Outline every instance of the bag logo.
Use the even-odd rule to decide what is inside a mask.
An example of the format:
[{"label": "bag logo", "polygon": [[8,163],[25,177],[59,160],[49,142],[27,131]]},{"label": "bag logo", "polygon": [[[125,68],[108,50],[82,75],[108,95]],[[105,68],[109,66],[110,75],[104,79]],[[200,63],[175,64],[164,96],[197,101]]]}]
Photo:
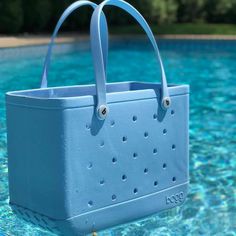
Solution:
[{"label": "bag logo", "polygon": [[166,196],[166,203],[167,205],[171,204],[175,204],[182,203],[184,199],[184,194],[183,192],[179,192],[179,193],[171,195],[172,196]]}]

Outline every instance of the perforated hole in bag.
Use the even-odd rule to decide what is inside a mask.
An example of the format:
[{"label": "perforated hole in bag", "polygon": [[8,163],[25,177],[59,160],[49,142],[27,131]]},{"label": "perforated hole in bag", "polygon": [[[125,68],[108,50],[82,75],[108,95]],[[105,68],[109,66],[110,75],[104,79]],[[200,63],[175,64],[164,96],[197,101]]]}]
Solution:
[{"label": "perforated hole in bag", "polygon": [[156,155],[157,153],[157,148],[154,148],[153,150],[153,154]]},{"label": "perforated hole in bag", "polygon": [[91,207],[89,208],[93,207],[93,201],[91,199],[88,203],[88,207]]},{"label": "perforated hole in bag", "polygon": [[[186,137],[183,124],[187,122],[187,117],[181,117],[185,113],[182,99],[178,97],[173,97],[171,108],[165,112],[159,108],[159,104],[156,99],[109,104],[109,115],[105,121],[99,121],[94,118],[94,107],[84,108],[82,113],[76,112],[72,114],[78,116],[76,124],[78,131],[74,133],[70,140],[78,140],[78,144],[76,143],[72,152],[76,152],[77,156],[73,160],[70,167],[75,170],[72,181],[76,180],[76,187],[79,189],[82,196],[76,198],[76,210],[80,213],[101,208],[147,195],[152,194],[179,184],[187,179],[187,160],[185,154],[185,145],[183,141]],[[90,132],[83,126],[87,124],[91,124]]]},{"label": "perforated hole in bag", "polygon": [[138,116],[133,116],[133,122],[136,122],[138,118],[136,117]]},{"label": "perforated hole in bag", "polygon": [[93,165],[92,161],[91,163],[90,161],[87,166],[87,169],[90,170],[92,169]]},{"label": "perforated hole in bag", "polygon": [[105,146],[105,142],[102,140],[100,143],[100,147],[103,148]]},{"label": "perforated hole in bag", "polygon": [[148,138],[149,135],[148,132],[145,132],[144,135],[145,138]]},{"label": "perforated hole in bag", "polygon": [[136,159],[137,159],[138,155],[139,154],[135,152],[134,154],[133,152],[133,158]]},{"label": "perforated hole in bag", "polygon": [[90,124],[86,124],[86,129],[89,130],[91,129],[91,125]]},{"label": "perforated hole in bag", "polygon": [[137,194],[138,193],[138,189],[136,188],[133,190],[134,194]]},{"label": "perforated hole in bag", "polygon": [[114,156],[112,159],[113,164],[116,164],[117,160],[116,156],[115,158]]},{"label": "perforated hole in bag", "polygon": [[114,193],[112,196],[112,201],[116,201],[117,197]]},{"label": "perforated hole in bag", "polygon": [[124,144],[125,143],[127,142],[127,136],[123,136],[122,140]]},{"label": "perforated hole in bag", "polygon": [[110,123],[112,128],[113,127],[115,126],[115,121],[113,120],[112,119]]},{"label": "perforated hole in bag", "polygon": [[122,180],[125,181],[127,180],[127,176],[126,175],[122,175]]}]

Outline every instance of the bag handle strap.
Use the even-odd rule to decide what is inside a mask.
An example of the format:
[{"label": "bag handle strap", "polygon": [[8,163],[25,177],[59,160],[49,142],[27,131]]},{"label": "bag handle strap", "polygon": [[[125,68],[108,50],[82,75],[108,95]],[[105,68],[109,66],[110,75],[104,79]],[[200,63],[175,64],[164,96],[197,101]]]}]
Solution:
[{"label": "bag handle strap", "polygon": [[104,56],[102,48],[101,39],[101,23],[100,25],[101,18],[101,14],[103,9],[105,5],[115,6],[124,10],[134,17],[137,21],[142,27],[148,36],[152,44],[156,54],[158,60],[160,65],[162,78],[162,92],[161,97],[162,101],[161,103],[163,109],[167,109],[171,106],[171,101],[169,95],[168,89],[165,72],[163,64],[157,44],[154,36],[148,24],[141,14],[130,4],[122,0],[106,0],[99,5],[95,10],[92,17],[91,24],[91,38],[92,50],[94,61],[95,75],[98,81],[97,86],[97,96],[98,100],[97,105],[97,115],[100,120],[104,120],[106,117],[109,110],[106,103],[106,69],[104,66]]},{"label": "bag handle strap", "polygon": [[[54,45],[55,39],[62,25],[69,15],[77,9],[83,6],[89,5],[95,9],[98,5],[94,3],[89,1],[83,0],[85,1],[77,1],[70,5],[64,12],[60,18],[55,28],[52,36],[49,45],[46,57],[44,64],[42,76],[41,81],[41,88],[47,88],[48,84],[47,78],[48,74],[48,70],[50,65],[52,50],[52,49]],[[105,69],[107,64],[108,48],[108,31],[106,19],[104,14],[102,14],[102,19],[98,22],[100,22],[101,31],[102,39],[101,38],[102,44],[103,58],[105,65]]]}]

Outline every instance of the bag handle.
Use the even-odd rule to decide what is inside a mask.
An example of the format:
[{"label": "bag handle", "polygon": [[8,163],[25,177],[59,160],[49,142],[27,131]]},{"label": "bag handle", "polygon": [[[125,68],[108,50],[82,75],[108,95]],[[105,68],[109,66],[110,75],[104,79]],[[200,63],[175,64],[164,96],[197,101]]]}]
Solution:
[{"label": "bag handle", "polygon": [[[98,5],[94,3],[89,1],[84,0],[86,1],[77,1],[70,5],[64,12],[60,18],[55,28],[52,36],[49,45],[46,57],[44,64],[42,76],[41,81],[41,88],[47,88],[48,84],[47,78],[48,74],[48,69],[49,69],[52,51],[52,49],[54,45],[55,37],[56,39],[59,30],[64,22],[71,13],[80,7],[88,5],[93,7],[95,9]],[[102,42],[103,58],[105,65],[105,69],[107,64],[108,48],[108,31],[106,19],[104,14],[102,14],[102,19],[103,20],[99,21],[101,25],[101,32]]]},{"label": "bag handle", "polygon": [[154,36],[148,24],[141,14],[130,4],[122,0],[106,0],[99,5],[95,10],[92,16],[91,25],[90,30],[91,28],[91,38],[92,50],[94,61],[95,75],[97,82],[98,80],[97,87],[97,100],[98,98],[97,107],[97,116],[100,120],[104,120],[107,115],[109,110],[107,106],[106,99],[106,69],[104,66],[104,56],[102,48],[101,37],[101,23],[100,25],[101,18],[101,14],[104,6],[109,5],[118,7],[124,10],[134,17],[137,21],[142,27],[148,36],[153,46],[158,60],[160,65],[162,78],[162,90],[161,99],[162,108],[165,110],[169,108],[171,104],[171,100],[170,100],[166,78],[165,72],[163,64],[157,44]]}]

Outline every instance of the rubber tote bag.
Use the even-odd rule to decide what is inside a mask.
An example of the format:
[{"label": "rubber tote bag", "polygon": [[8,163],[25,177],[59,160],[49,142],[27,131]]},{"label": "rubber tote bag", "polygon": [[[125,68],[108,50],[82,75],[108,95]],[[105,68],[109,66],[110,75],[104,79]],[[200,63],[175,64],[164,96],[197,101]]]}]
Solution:
[{"label": "rubber tote bag", "polygon": [[[42,88],[33,90],[12,92],[7,93],[7,114],[9,165],[10,203],[13,209],[24,218],[53,232],[61,232],[65,235],[82,235],[147,216],[182,204],[186,197],[189,178],[188,173],[188,133],[189,89],[188,85],[167,85],[165,73],[157,45],[154,36],[144,18],[130,5],[124,1],[109,0],[101,3],[94,11],[91,22],[91,38],[92,50],[95,72],[96,85],[50,88],[46,88],[47,82],[47,66],[44,70],[42,84]],[[120,83],[106,83],[107,38],[105,18],[102,12],[105,5],[113,5],[122,9],[132,15],[142,27],[148,36],[154,48],[162,72],[161,83],[124,82]],[[92,3],[82,1],[73,5],[70,11],[85,3],[94,6]],[[61,21],[56,29],[54,36],[59,28]],[[45,58],[47,64],[50,57]],[[135,79],[130,75],[131,81]]]}]

